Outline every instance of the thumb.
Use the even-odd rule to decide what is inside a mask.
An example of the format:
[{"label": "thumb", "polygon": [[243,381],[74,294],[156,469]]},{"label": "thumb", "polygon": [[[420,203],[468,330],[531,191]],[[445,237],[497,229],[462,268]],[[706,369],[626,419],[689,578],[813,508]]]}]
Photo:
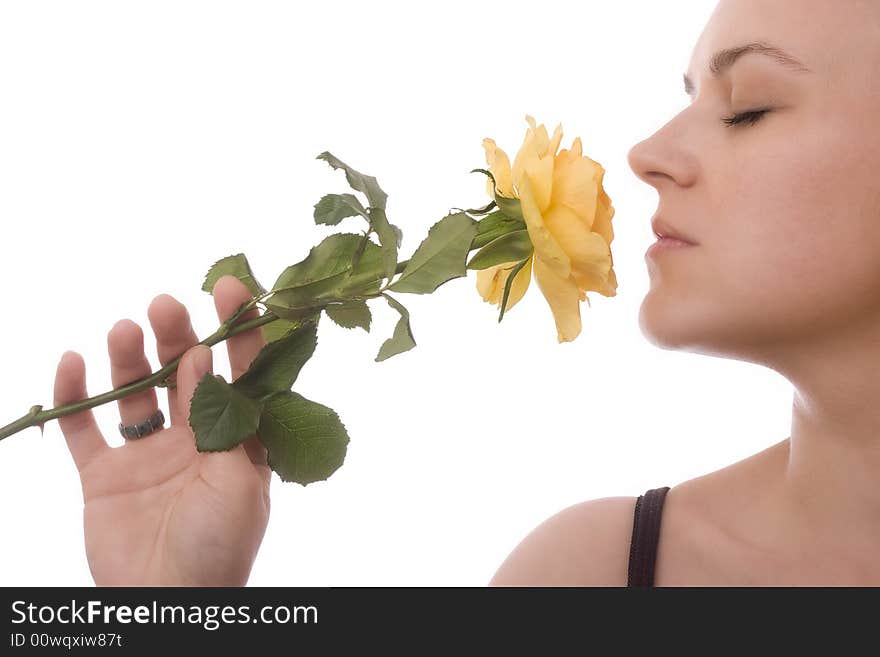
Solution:
[{"label": "thumb", "polygon": [[198,344],[186,350],[178,366],[177,381],[178,407],[184,412],[188,422],[191,410],[191,401],[196,387],[202,377],[207,373],[212,372],[213,359],[210,347],[202,344]]}]

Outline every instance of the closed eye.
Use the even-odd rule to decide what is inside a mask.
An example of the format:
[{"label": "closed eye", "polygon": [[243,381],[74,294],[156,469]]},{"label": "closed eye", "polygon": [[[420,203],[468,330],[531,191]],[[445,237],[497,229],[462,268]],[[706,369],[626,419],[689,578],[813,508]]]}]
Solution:
[{"label": "closed eye", "polygon": [[733,116],[722,119],[722,122],[729,127],[733,127],[740,124],[753,125],[762,119],[764,115],[772,110],[767,109],[756,110],[733,115]]}]

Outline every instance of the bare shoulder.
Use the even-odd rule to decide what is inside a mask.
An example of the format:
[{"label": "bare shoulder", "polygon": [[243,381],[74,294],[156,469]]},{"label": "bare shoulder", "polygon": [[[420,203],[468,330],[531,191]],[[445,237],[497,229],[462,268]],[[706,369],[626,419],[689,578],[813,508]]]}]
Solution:
[{"label": "bare shoulder", "polygon": [[636,497],[619,496],[600,498],[577,503],[558,512],[533,529],[514,549],[501,565],[489,582],[489,586],[626,586],[630,542]]},{"label": "bare shoulder", "polygon": [[[768,520],[764,511],[772,494],[772,487],[787,459],[788,441],[783,440],[755,454],[720,469],[671,486],[665,498],[656,565],[655,586],[752,583],[747,574],[765,569],[767,556],[755,550],[753,537],[767,534]],[[489,582],[489,586],[626,586],[636,497],[619,496],[594,499],[571,505],[545,520],[524,537],[503,562]]]}]

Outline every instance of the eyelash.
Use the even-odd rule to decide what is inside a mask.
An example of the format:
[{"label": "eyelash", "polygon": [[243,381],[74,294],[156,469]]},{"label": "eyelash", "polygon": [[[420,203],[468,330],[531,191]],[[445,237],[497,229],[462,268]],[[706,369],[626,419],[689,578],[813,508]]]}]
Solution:
[{"label": "eyelash", "polygon": [[722,119],[722,122],[729,127],[735,127],[742,123],[749,125],[753,125],[762,119],[764,115],[771,110],[755,110],[734,115],[734,116]]}]

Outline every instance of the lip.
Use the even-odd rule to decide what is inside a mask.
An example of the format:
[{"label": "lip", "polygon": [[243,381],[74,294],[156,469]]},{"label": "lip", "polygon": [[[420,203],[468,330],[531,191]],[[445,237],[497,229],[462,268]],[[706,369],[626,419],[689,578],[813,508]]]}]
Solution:
[{"label": "lip", "polygon": [[677,251],[690,247],[697,246],[695,244],[670,237],[660,238],[649,247],[645,254],[645,259],[651,259],[662,253]]},{"label": "lip", "polygon": [[699,244],[693,239],[676,228],[667,223],[659,216],[655,215],[651,222],[652,228],[655,235],[662,240],[664,238],[669,238],[692,245]]}]

